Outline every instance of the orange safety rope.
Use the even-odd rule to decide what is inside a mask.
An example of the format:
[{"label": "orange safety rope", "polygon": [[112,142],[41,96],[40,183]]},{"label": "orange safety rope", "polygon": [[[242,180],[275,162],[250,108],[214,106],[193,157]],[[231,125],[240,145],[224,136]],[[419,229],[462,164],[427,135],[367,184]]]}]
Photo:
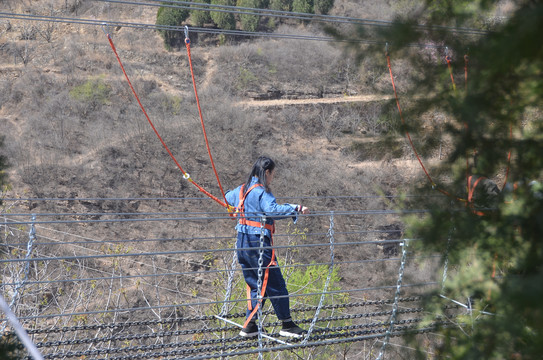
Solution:
[{"label": "orange safety rope", "polygon": [[[410,145],[428,179],[433,187],[442,193],[459,201],[466,202],[466,206],[470,201],[467,199],[463,199],[452,195],[446,191],[437,187],[435,183],[426,169],[413,143],[408,130],[406,128],[405,132]],[[396,101],[397,107],[399,111],[401,121],[404,126],[407,126],[402,113],[391,67],[390,58],[387,50],[385,53],[389,70],[392,85]],[[451,66],[451,59],[447,53],[446,59],[448,66],[453,87],[456,92],[456,86],[455,84]],[[469,180],[469,163],[467,155],[466,158],[466,186],[469,192],[470,187]],[[464,56],[465,64],[465,86],[467,90],[467,72],[468,70],[467,65],[469,60],[467,55]],[[506,173],[506,177],[502,189],[502,191],[506,184],[509,171],[511,155],[511,149],[508,155],[508,165]],[[510,136],[512,139],[512,128],[510,128]],[[468,126],[465,122],[464,126],[467,131]]]},{"label": "orange safety rope", "polygon": [[468,197],[466,205],[468,207],[470,207],[471,211],[476,215],[480,216],[484,216],[485,214],[484,212],[476,210],[475,209],[473,205],[473,199],[475,191],[475,190],[477,186],[481,180],[486,179],[485,177],[478,177],[472,185],[472,177],[471,175],[468,179]]},{"label": "orange safety rope", "polygon": [[[464,57],[465,65],[464,63],[465,83],[465,92],[467,93],[468,70],[468,61],[469,59],[467,53]],[[469,159],[466,151],[466,187],[468,190],[469,186]],[[466,133],[468,129],[468,126],[466,122],[464,122],[464,126]]]},{"label": "orange safety rope", "polygon": [[[269,264],[265,268],[264,277],[262,282],[261,297],[262,301],[265,296],[269,277],[269,271],[271,266],[278,265],[275,261],[275,249],[272,249],[271,260]],[[249,323],[252,319],[258,310],[261,305],[261,301],[256,303],[256,305],[252,310],[245,322],[243,326],[245,329]],[[250,298],[251,288],[247,284],[248,308],[251,311],[252,303],[252,299]],[[271,241],[270,245],[273,246],[273,239],[270,239]]]},{"label": "orange safety rope", "polygon": [[468,202],[472,202],[475,189],[480,181],[484,179],[486,178],[484,177],[477,177],[472,187],[471,184],[471,179],[472,177],[470,175],[470,186],[468,194]]},{"label": "orange safety rope", "polygon": [[[508,152],[506,173],[503,185],[501,190],[503,191],[507,183],[510,168],[511,152],[511,148]],[[464,63],[465,83],[465,90],[467,93],[468,72],[468,68],[469,56],[464,54],[464,59],[465,65]],[[469,162],[467,154],[466,156],[466,174],[467,188],[469,189],[470,186],[469,181]],[[512,126],[510,126],[509,136],[512,140]],[[468,125],[464,122],[464,126],[467,132]],[[452,71],[451,73],[451,80],[452,78]],[[453,81],[453,87],[454,85],[454,79]],[[449,67],[450,70],[450,64]],[[449,59],[448,62],[449,64]]]},{"label": "orange safety rope", "polygon": [[[498,254],[496,252],[494,255],[492,266],[492,270],[491,279],[494,280],[496,275],[496,263],[498,258]],[[490,301],[491,299],[492,288],[490,286],[488,290],[487,301]]]},{"label": "orange safety rope", "polygon": [[403,116],[396,89],[390,61],[390,57],[387,50],[386,54],[387,63],[389,70],[392,85],[393,89],[398,110],[400,115],[401,121],[405,128],[406,128],[405,132],[408,140],[413,151],[416,156],[418,161],[426,175],[432,186],[432,187],[436,189],[445,195],[455,198],[458,200],[463,200],[458,198],[457,198],[450,194],[446,191],[442,189],[438,188],[426,169],[413,143],[408,130],[407,131],[406,123]]},{"label": "orange safety rope", "polygon": [[451,64],[451,58],[447,53],[446,58],[447,63],[452,83],[453,89],[456,93],[456,86],[453,75]]},{"label": "orange safety rope", "polygon": [[[466,150],[465,158],[466,162],[466,189],[469,189],[469,180],[470,172],[469,161],[468,150]],[[464,122],[464,129],[467,134],[468,127],[467,123]]]},{"label": "orange safety rope", "polygon": [[206,132],[202,113],[201,109],[198,95],[196,85],[192,63],[190,49],[190,40],[188,36],[188,27],[185,27],[185,41],[188,57],[190,68],[193,85],[197,106],[201,123],[206,146],[208,152],[212,167],[218,183],[221,192],[226,203],[226,198],[225,193],[223,189],[217,172],[215,166],[211,152]]},{"label": "orange safety rope", "polygon": [[150,119],[137,94],[127,74],[115,47],[110,34],[106,34],[111,47],[119,63],[125,77],[138,103],[150,125],[160,141],[174,162],[183,174],[183,178],[189,181],[195,186],[203,193],[224,207],[228,207],[228,205],[220,200],[216,197],[211,194],[195,182],[194,181],[187,172],[185,172],[172,153],[156,129],[154,125]]},{"label": "orange safety rope", "polygon": [[[472,202],[475,189],[482,177],[478,178],[471,188],[471,177],[469,174],[469,162],[467,154],[466,156],[466,177],[468,193],[468,201],[465,206],[469,206]],[[469,57],[466,53],[464,56],[464,67],[465,91],[467,94],[468,74],[468,67]],[[502,190],[506,187],[507,179],[509,174],[511,154],[511,150],[509,150],[508,155],[508,164]],[[491,278],[494,279],[496,274],[496,263],[498,255],[495,253],[492,265],[492,271]],[[449,70],[451,75],[451,79],[453,83],[453,89],[455,89],[455,86],[450,64],[450,58],[447,57],[447,61]],[[479,216],[484,216],[485,212],[477,211],[472,207],[471,209],[473,213]],[[489,288],[488,293],[488,301],[491,297],[491,288]],[[510,138],[512,138],[512,127],[510,127]],[[465,130],[467,131],[468,125],[464,123]]]}]

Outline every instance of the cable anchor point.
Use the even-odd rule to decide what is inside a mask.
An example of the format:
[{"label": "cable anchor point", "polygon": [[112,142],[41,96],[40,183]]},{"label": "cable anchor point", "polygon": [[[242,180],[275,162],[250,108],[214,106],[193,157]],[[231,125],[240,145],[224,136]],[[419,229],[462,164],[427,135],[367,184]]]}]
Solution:
[{"label": "cable anchor point", "polygon": [[108,38],[110,37],[109,26],[106,22],[103,22],[101,25],[102,30],[104,33]]},{"label": "cable anchor point", "polygon": [[388,56],[388,42],[386,42],[385,45],[385,55]]},{"label": "cable anchor point", "polygon": [[190,180],[190,174],[188,173],[184,173],[183,176],[184,179],[186,180]]},{"label": "cable anchor point", "polygon": [[185,24],[184,30],[185,38],[185,42],[187,45],[190,44],[189,31],[188,25],[187,27]]},{"label": "cable anchor point", "polygon": [[451,60],[450,51],[448,47],[445,47],[445,58],[447,62],[450,62]]}]

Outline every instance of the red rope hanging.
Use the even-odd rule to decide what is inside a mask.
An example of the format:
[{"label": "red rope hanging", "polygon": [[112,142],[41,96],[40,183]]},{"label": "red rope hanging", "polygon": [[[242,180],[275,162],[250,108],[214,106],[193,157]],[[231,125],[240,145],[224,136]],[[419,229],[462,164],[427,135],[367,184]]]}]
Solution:
[{"label": "red rope hanging", "polygon": [[140,107],[151,127],[162,144],[174,162],[183,174],[183,178],[189,181],[195,186],[203,193],[224,207],[228,207],[228,205],[220,200],[216,197],[207,191],[193,180],[187,172],[185,172],[160,135],[149,117],[138,96],[127,74],[120,58],[117,52],[111,37],[110,34],[106,34],[111,47],[118,61],[124,75]]},{"label": "red rope hanging", "polygon": [[[468,74],[468,68],[469,58],[468,54],[464,54],[464,67],[465,91],[467,94]],[[507,161],[507,165],[506,172],[503,185],[501,190],[503,191],[507,183],[508,177],[510,171],[511,149],[508,152]],[[467,154],[466,157],[466,172],[467,190],[470,186],[469,181],[469,162]],[[510,124],[509,133],[509,137],[511,141],[512,138],[512,127]],[[448,58],[447,61],[449,65],[449,69],[451,72],[450,62],[450,58]],[[468,125],[464,123],[465,130],[467,131]],[[453,81],[453,88],[454,86],[454,80],[452,76],[452,71],[451,73],[451,78]]]},{"label": "red rope hanging", "polygon": [[194,91],[198,110],[202,128],[207,150],[213,170],[219,186],[221,192],[226,203],[225,193],[223,189],[217,172],[215,166],[211,152],[206,132],[204,122],[197,91],[190,51],[190,40],[188,36],[188,27],[185,27],[185,41],[189,63]]},{"label": "red rope hanging", "polygon": [[[426,176],[433,187],[442,193],[459,201],[466,202],[466,206],[470,201],[467,199],[463,199],[452,195],[446,191],[437,187],[423,163],[414,145],[408,130],[406,128],[405,133],[410,145]],[[403,116],[396,89],[390,61],[390,57],[388,53],[388,46],[387,48],[386,55],[387,63],[389,70],[392,85],[396,101],[397,106],[402,124],[406,127],[406,124]],[[447,50],[446,59],[453,87],[456,93],[456,87],[452,70],[451,62],[451,58],[448,54],[448,48]],[[469,57],[466,55],[464,56],[465,64],[464,70],[465,74],[465,87],[467,92],[468,68],[468,63]],[[469,165],[468,156],[466,156],[466,188],[470,190],[469,177]],[[505,188],[510,168],[511,150],[509,150],[508,157],[508,164],[504,183],[502,189]],[[467,123],[464,123],[465,130],[467,131],[468,127]],[[512,138],[512,128],[510,128],[510,138]]]},{"label": "red rope hanging", "polygon": [[396,89],[390,61],[390,57],[387,50],[386,55],[387,63],[389,70],[391,81],[393,88],[396,102],[399,112],[402,123],[406,129],[405,132],[410,145],[418,161],[431,184],[433,188],[437,189],[440,192],[447,196],[455,198],[458,200],[462,200],[462,199],[457,198],[450,194],[446,191],[437,187],[435,183],[426,169],[413,143],[410,135],[408,129],[407,131],[406,123],[403,116]]},{"label": "red rope hanging", "polygon": [[452,83],[453,90],[456,92],[456,85],[454,80],[452,68],[451,63],[451,58],[448,54],[448,47],[446,51],[446,56],[445,58],[448,65],[448,69],[449,69],[450,76]]}]

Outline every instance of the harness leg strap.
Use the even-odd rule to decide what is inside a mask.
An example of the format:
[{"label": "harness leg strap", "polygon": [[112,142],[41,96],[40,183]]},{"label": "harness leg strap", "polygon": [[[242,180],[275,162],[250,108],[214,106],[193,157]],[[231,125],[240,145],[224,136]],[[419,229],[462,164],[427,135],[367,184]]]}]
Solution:
[{"label": "harness leg strap", "polygon": [[[278,264],[275,261],[275,252],[272,248],[272,255],[270,263],[266,267],[264,275],[261,292],[261,299],[265,296],[269,275],[269,270],[270,266],[274,266]],[[253,318],[262,302],[262,301],[258,302],[254,308],[247,318],[245,323],[244,323],[243,327],[246,327],[251,320]],[[251,310],[252,305],[252,301],[250,292],[250,288],[247,284],[247,293],[248,309]]]}]

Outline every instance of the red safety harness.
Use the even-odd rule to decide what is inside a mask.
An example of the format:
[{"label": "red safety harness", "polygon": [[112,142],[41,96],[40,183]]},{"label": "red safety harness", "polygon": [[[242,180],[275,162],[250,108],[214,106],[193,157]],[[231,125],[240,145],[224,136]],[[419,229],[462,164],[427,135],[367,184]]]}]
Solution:
[{"label": "red safety harness", "polygon": [[[244,212],[244,203],[247,196],[254,188],[259,187],[264,185],[257,183],[248,189],[248,190],[244,195],[244,189],[245,185],[241,185],[239,196],[239,204],[236,210],[235,216],[239,218],[239,225],[245,225],[261,228],[261,223],[256,221],[246,220]],[[264,228],[268,229],[271,233],[275,233],[275,228],[273,224],[265,224]]]},{"label": "red safety harness", "polygon": [[[244,225],[261,228],[262,226],[260,222],[248,220],[246,219],[244,211],[244,203],[247,196],[251,191],[257,187],[262,186],[262,184],[257,183],[250,187],[246,193],[244,193],[245,184],[241,186],[239,196],[239,204],[234,215],[239,218],[239,224]],[[264,297],[268,281],[269,273],[269,267],[277,265],[275,258],[275,251],[272,247],[271,261],[265,268],[264,279],[263,277],[261,292],[261,297]],[[248,308],[251,312],[243,326],[246,327],[257,311],[260,305],[258,302],[253,309],[251,299],[251,289],[247,283],[247,298]],[[265,224],[264,227],[269,230],[272,235],[275,231],[275,227],[274,224]],[[271,235],[270,236],[271,245],[273,246],[273,239]]]}]

